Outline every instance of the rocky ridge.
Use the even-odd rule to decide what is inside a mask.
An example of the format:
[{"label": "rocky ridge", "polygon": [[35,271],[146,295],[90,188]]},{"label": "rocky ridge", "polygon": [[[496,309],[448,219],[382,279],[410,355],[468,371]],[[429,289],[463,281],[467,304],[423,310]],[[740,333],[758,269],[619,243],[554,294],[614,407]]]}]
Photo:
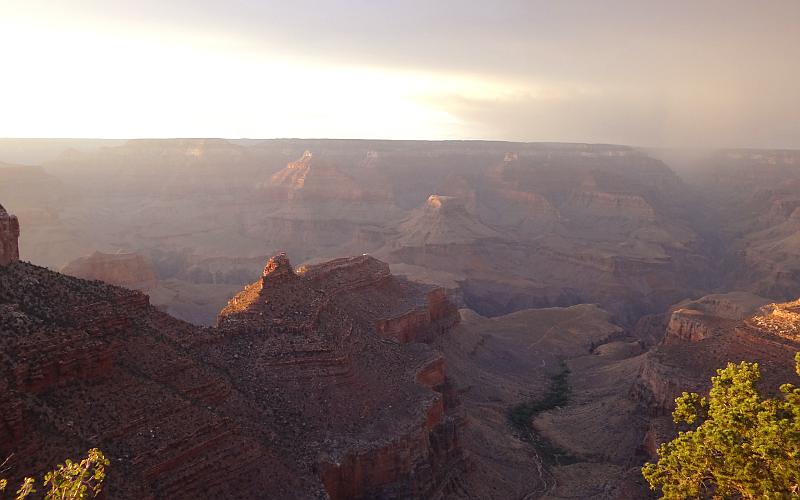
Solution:
[{"label": "rocky ridge", "polygon": [[460,421],[449,402],[443,357],[418,339],[433,340],[458,323],[458,313],[438,290],[393,278],[385,264],[365,255],[295,271],[283,254],[269,260],[261,279],[243,291],[220,314],[220,328],[197,328],[153,309],[146,295],[95,281],[83,281],[17,261],[0,269],[0,322],[3,394],[2,451],[20,457],[13,473],[41,469],[89,446],[100,446],[112,460],[115,473],[109,477],[109,494],[116,498],[191,498],[197,495],[231,498],[243,496],[361,498],[380,496],[437,496],[445,493],[464,466],[459,443]]},{"label": "rocky ridge", "polygon": [[654,456],[657,445],[674,435],[675,430],[669,415],[674,407],[674,399],[684,392],[703,392],[708,390],[712,376],[729,362],[749,361],[759,363],[762,373],[761,388],[768,393],[774,393],[780,384],[793,379],[793,355],[800,350],[798,302],[770,303],[765,299],[742,291],[704,297],[695,301],[687,301],[672,308],[662,341],[647,353],[632,394],[651,416],[650,427],[645,443],[650,455]]}]

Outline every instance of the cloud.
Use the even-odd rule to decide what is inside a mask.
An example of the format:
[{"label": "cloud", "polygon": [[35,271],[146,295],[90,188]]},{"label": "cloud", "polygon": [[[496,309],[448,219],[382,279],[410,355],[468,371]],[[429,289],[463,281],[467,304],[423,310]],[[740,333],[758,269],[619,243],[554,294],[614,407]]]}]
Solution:
[{"label": "cloud", "polygon": [[661,146],[735,146],[800,147],[800,45],[796,23],[800,16],[800,1],[784,0],[766,2],[611,0],[600,2],[506,0],[501,2],[321,0],[137,1],[68,0],[63,2],[30,1],[0,4],[0,47],[6,47],[1,60],[0,103],[4,114],[0,135],[93,136],[299,136],[417,138],[470,138],[604,142]]}]

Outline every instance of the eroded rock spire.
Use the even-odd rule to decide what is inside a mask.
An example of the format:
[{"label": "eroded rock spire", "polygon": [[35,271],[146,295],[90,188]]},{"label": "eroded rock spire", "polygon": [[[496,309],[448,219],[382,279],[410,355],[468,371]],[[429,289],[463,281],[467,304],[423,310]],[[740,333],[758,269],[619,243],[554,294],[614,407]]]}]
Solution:
[{"label": "eroded rock spire", "polygon": [[18,239],[20,234],[19,223],[17,217],[8,213],[2,205],[0,205],[0,265],[6,265],[19,260],[19,256]]}]

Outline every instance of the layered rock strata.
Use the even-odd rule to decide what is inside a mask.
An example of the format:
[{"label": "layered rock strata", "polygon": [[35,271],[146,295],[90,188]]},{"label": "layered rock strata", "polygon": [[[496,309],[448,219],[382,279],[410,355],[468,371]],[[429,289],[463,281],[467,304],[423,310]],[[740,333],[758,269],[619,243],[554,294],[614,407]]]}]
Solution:
[{"label": "layered rock strata", "polygon": [[[89,282],[18,262],[0,268],[0,353],[4,411],[0,420],[0,454],[17,456],[11,476],[39,470],[98,445],[113,461],[107,489],[112,498],[171,498],[224,497],[320,498],[437,497],[449,491],[465,467],[459,442],[461,421],[448,402],[445,361],[434,349],[413,340],[434,338],[459,320],[439,290],[394,278],[384,264],[368,256],[340,260],[295,271],[284,255],[278,255],[269,261],[260,280],[243,290],[219,315],[219,328],[197,328],[153,309],[144,294],[95,281]],[[406,325],[390,335],[379,330],[378,324],[426,309],[426,321]]]},{"label": "layered rock strata", "polygon": [[762,373],[760,388],[767,394],[775,393],[780,384],[793,379],[793,355],[800,350],[800,319],[797,302],[768,304],[766,299],[742,291],[708,296],[694,301],[687,301],[672,308],[663,340],[646,355],[632,393],[650,416],[650,429],[644,443],[649,453],[654,456],[658,444],[672,437],[676,431],[669,415],[674,407],[674,399],[684,392],[704,392],[708,390],[712,376],[729,362],[749,361],[758,363]]}]

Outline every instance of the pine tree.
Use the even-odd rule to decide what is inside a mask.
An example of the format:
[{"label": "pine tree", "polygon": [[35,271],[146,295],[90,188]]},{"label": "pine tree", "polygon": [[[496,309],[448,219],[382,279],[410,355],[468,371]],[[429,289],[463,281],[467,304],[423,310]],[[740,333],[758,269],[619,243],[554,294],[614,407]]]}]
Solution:
[{"label": "pine tree", "polygon": [[[676,424],[685,423],[697,427],[692,430],[681,432],[675,439],[660,446],[658,450],[659,462],[646,464],[641,471],[653,490],[660,490],[665,499],[699,498],[785,498],[800,496],[800,388],[788,383],[780,387],[780,395],[776,398],[763,398],[755,387],[761,373],[757,363],[743,362],[737,365],[731,362],[712,378],[712,387],[707,398],[694,393],[685,393],[677,399],[673,417]],[[800,352],[796,356],[796,370],[800,376]]]}]

